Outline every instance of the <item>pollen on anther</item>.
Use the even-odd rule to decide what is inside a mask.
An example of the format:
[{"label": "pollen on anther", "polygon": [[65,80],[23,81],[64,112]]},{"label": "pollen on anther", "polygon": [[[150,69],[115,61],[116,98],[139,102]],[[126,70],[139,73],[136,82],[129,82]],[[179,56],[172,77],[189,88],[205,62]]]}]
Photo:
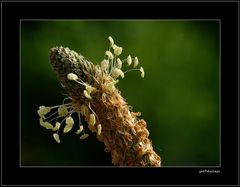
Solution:
[{"label": "pollen on anther", "polygon": [[110,46],[113,46],[114,45],[114,41],[112,37],[110,35],[108,38],[110,42]]},{"label": "pollen on anther", "polygon": [[56,133],[54,133],[53,136],[56,142],[59,143],[60,143],[59,135]]},{"label": "pollen on anther", "polygon": [[114,44],[113,46],[114,52],[115,55],[118,56],[122,53],[123,48],[118,46]]},{"label": "pollen on anther", "polygon": [[138,65],[139,61],[138,62],[138,57],[136,57],[135,56],[134,61],[133,67],[136,67]]},{"label": "pollen on anther", "polygon": [[58,109],[58,113],[60,117],[65,117],[68,113],[67,107],[63,106],[60,106]]},{"label": "pollen on anther", "polygon": [[109,61],[105,59],[101,62],[101,68],[103,71],[107,69],[109,66]]},{"label": "pollen on anther", "polygon": [[80,134],[83,130],[83,126],[82,124],[76,132],[76,134]]},{"label": "pollen on anther", "polygon": [[98,124],[97,128],[98,126],[98,132],[97,132],[99,136],[101,133],[102,128],[101,124]]},{"label": "pollen on anther", "polygon": [[80,138],[81,139],[85,139],[90,135],[86,133],[86,134],[81,135]]},{"label": "pollen on anther", "polygon": [[112,72],[112,77],[114,78],[118,78],[116,77],[121,76],[123,78],[124,78],[124,74],[121,69],[117,68],[114,68]]},{"label": "pollen on anther", "polygon": [[84,90],[83,92],[84,96],[88,99],[92,99],[91,95],[86,91],[88,90]]},{"label": "pollen on anther", "polygon": [[94,114],[90,114],[90,125],[95,125],[96,121],[95,116]]},{"label": "pollen on anther", "polygon": [[131,65],[132,61],[132,59],[130,55],[127,57],[127,64],[130,65]]},{"label": "pollen on anther", "polygon": [[122,67],[122,62],[118,57],[117,59],[117,68],[121,69]]},{"label": "pollen on anther", "polygon": [[75,81],[79,78],[78,77],[77,75],[73,73],[69,73],[67,76],[68,79],[71,80]]},{"label": "pollen on anther", "polygon": [[106,51],[105,54],[106,55],[107,55],[110,60],[114,58],[112,53],[110,51]]},{"label": "pollen on anther", "polygon": [[139,67],[141,68],[139,69],[141,73],[141,77],[144,78],[145,74],[143,67]]},{"label": "pollen on anther", "polygon": [[66,118],[66,125],[63,131],[65,133],[67,133],[72,129],[74,122],[73,118],[70,116]]},{"label": "pollen on anther", "polygon": [[52,131],[56,131],[59,130],[59,129],[61,125],[59,122],[56,122],[55,127],[52,128]]},{"label": "pollen on anther", "polygon": [[44,119],[45,119],[45,116],[43,115],[45,115],[51,111],[51,107],[40,106],[38,111],[37,111],[40,117]]}]

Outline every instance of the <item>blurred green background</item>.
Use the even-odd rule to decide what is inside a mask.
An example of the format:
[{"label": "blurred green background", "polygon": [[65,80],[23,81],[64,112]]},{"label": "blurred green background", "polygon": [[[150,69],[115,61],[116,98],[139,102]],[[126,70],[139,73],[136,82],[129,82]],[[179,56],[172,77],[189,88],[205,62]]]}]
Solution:
[{"label": "blurred green background", "polygon": [[220,126],[219,115],[219,23],[215,21],[182,21],[178,20],[140,21],[61,21],[27,21],[21,21],[21,165],[26,166],[112,166],[110,153],[104,153],[104,145],[96,139],[95,134],[91,134],[87,140],[81,140],[72,130],[69,134],[60,135],[61,143],[57,145],[52,136],[52,132],[40,126],[37,112],[39,105],[51,106],[61,104],[65,93],[49,63],[48,57],[50,48],[57,46],[63,46],[79,52],[90,59],[94,63],[100,63],[109,44],[107,37],[112,36],[116,44],[123,47],[122,59],[128,55],[137,56],[145,71],[145,78],[141,79],[139,71],[127,73],[124,78],[119,82],[118,87],[135,112],[141,111],[142,117],[147,123],[155,151],[162,157],[162,166],[219,166],[219,130]]}]

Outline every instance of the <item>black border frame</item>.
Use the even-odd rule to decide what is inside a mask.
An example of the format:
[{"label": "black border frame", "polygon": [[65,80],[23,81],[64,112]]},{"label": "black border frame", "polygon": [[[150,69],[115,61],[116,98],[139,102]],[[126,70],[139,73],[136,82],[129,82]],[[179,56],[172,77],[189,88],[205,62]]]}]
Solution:
[{"label": "black border frame", "polygon": [[[239,47],[238,43],[239,19],[239,2],[1,2],[2,14],[2,78],[2,104],[1,108],[2,114],[2,130],[1,160],[2,166],[1,171],[2,185],[42,185],[46,184],[51,185],[105,185],[121,185],[125,184],[132,185],[201,185],[205,184],[212,185],[234,185],[239,184],[239,157],[239,151],[238,144],[239,140],[238,113],[238,83],[238,63],[239,57],[238,53]],[[19,30],[20,19],[220,19],[221,23],[221,119],[222,126],[221,131],[222,142],[221,149],[221,168],[215,168],[220,173],[199,172],[202,170],[213,170],[213,168],[200,168],[196,167],[186,168],[182,167],[160,168],[127,168],[123,167],[115,168],[23,168],[19,167],[19,121],[20,117],[15,110],[19,110],[19,72],[20,66],[19,59],[20,55]],[[124,10],[124,14],[116,14],[109,18],[108,10],[114,7],[116,12]]]}]

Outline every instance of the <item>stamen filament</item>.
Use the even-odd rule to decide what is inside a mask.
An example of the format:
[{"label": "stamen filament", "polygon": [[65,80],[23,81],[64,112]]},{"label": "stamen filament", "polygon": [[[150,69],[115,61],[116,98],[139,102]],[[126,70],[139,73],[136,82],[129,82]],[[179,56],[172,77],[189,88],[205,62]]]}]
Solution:
[{"label": "stamen filament", "polygon": [[72,103],[68,103],[64,104],[64,101],[68,99],[71,100],[73,99],[70,97],[65,97],[63,100],[63,104],[61,105],[65,105],[70,104]]},{"label": "stamen filament", "polygon": [[53,118],[48,121],[49,123],[54,120],[59,118],[61,117],[57,116]]},{"label": "stamen filament", "polygon": [[98,122],[100,122],[98,116],[97,115],[92,109],[90,105],[90,101],[89,103],[89,109],[94,113],[95,117],[97,117]]},{"label": "stamen filament", "polygon": [[44,119],[45,121],[53,116],[57,113],[59,112],[57,111],[55,112],[49,116]]},{"label": "stamen filament", "polygon": [[124,74],[131,71],[137,71],[135,70],[139,71],[141,69],[130,69],[126,71],[125,70]]}]

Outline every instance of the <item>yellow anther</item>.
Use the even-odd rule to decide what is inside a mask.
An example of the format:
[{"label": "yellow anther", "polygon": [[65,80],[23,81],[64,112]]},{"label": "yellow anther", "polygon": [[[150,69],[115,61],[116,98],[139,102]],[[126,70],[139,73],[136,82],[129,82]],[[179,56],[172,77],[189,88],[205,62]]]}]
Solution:
[{"label": "yellow anther", "polygon": [[85,139],[90,135],[86,133],[86,134],[81,135],[80,138],[81,139]]},{"label": "yellow anther", "polygon": [[60,106],[58,109],[58,113],[60,117],[64,117],[67,116],[68,112],[67,108],[65,107],[67,106]]},{"label": "yellow anther", "polygon": [[90,118],[89,122],[90,120],[90,125],[95,125],[96,121],[95,116],[94,114],[90,114]]},{"label": "yellow anther", "polygon": [[68,79],[71,80],[75,81],[79,78],[78,77],[77,75],[73,73],[69,73],[67,76]]},{"label": "yellow anther", "polygon": [[138,57],[135,57],[133,62],[134,62],[133,66],[134,68],[138,65],[139,61],[138,62]]},{"label": "yellow anther", "polygon": [[56,142],[59,143],[60,143],[59,135],[56,133],[54,133],[53,136]]}]

